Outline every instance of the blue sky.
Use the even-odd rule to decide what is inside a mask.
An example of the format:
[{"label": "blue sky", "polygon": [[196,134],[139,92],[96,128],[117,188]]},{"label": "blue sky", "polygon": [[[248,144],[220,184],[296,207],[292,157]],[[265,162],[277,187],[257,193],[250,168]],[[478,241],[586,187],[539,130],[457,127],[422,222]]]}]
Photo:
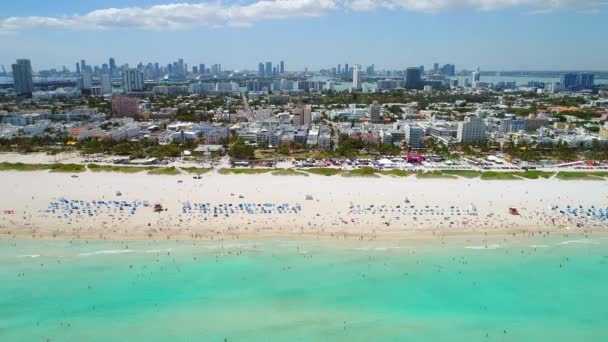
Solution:
[{"label": "blue sky", "polygon": [[182,57],[189,65],[221,63],[225,69],[257,69],[257,62],[286,60],[287,70],[316,69],[347,63],[367,65],[375,63],[376,68],[398,69],[419,65],[431,66],[433,62],[456,64],[458,69],[479,66],[486,70],[566,70],[608,70],[608,45],[605,38],[608,31],[608,2],[604,0],[300,0],[192,1],[140,0],[133,1],[97,0],[78,1],[74,0],[5,0],[0,11],[0,63],[6,67],[19,58],[31,58],[34,69],[66,66],[73,68],[74,63],[83,58],[93,64],[105,63],[110,56],[115,57],[118,63],[159,62],[164,64]]}]

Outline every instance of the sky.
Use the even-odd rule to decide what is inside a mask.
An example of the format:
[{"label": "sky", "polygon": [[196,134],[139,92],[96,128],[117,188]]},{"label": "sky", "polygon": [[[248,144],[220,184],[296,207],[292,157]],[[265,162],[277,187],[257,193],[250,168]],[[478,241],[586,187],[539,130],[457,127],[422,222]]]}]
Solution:
[{"label": "sky", "polygon": [[74,63],[84,58],[88,64],[99,65],[114,57],[118,64],[158,62],[163,65],[181,58],[190,65],[222,63],[223,69],[256,70],[259,62],[284,60],[288,71],[329,68],[345,63],[367,65],[375,64],[376,69],[402,69],[406,67],[423,65],[429,69],[434,62],[456,64],[457,69],[508,70],[608,70],[608,45],[605,40],[608,29],[608,0],[226,0],[196,1],[174,0],[3,0],[0,6],[0,64],[8,68],[18,58],[30,58],[34,70],[67,67],[74,70]]}]

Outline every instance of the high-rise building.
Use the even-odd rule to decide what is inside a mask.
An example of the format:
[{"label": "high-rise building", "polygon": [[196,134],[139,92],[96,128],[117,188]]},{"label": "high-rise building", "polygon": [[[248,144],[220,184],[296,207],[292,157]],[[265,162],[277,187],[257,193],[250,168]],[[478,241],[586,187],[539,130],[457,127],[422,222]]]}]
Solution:
[{"label": "high-rise building", "polygon": [[79,74],[81,73],[80,65],[79,63],[75,63],[76,67],[76,73]]},{"label": "high-rise building", "polygon": [[433,72],[434,74],[438,74],[439,72],[439,63],[434,63],[433,66]]},{"label": "high-rise building", "polygon": [[295,123],[297,124],[305,126],[309,126],[312,122],[312,106],[310,105],[299,105],[294,111],[294,116],[298,118],[299,118],[299,122]]},{"label": "high-rise building", "polygon": [[183,59],[178,59],[177,66],[177,73],[180,77],[181,76],[185,75],[185,70],[184,63]]},{"label": "high-rise building", "polygon": [[486,126],[484,122],[480,117],[476,116],[467,116],[464,121],[458,123],[457,137],[457,141],[464,144],[477,143],[485,141],[485,134]]},{"label": "high-rise building", "polygon": [[477,83],[475,82],[480,82],[480,68],[478,67],[477,66],[476,71],[475,70],[472,74],[473,84]]},{"label": "high-rise building", "polygon": [[90,94],[90,93],[93,86],[92,74],[87,71],[83,72],[82,71],[81,77],[79,81],[80,88],[83,94]]},{"label": "high-rise building", "polygon": [[18,59],[15,64],[12,64],[12,68],[14,83],[14,88],[17,95],[23,95],[27,97],[31,97],[33,92],[33,76],[31,64],[30,60],[26,59]]},{"label": "high-rise building", "polygon": [[342,74],[341,64],[338,64],[337,69],[337,74],[340,75]]},{"label": "high-rise building", "polygon": [[440,72],[446,76],[455,76],[455,65],[453,64],[446,64],[441,68]]},{"label": "high-rise building", "polygon": [[266,62],[265,69],[265,74],[268,78],[269,77],[272,75],[272,62]]},{"label": "high-rise building", "polygon": [[101,94],[103,95],[112,93],[111,79],[110,74],[101,74],[100,77],[100,82]]},{"label": "high-rise building", "polygon": [[422,64],[419,68],[420,68],[421,75],[424,75],[425,73],[425,68]]},{"label": "high-rise building", "polygon": [[350,71],[349,66],[350,65],[346,64],[344,66],[344,73],[345,75],[349,75]]},{"label": "high-rise building", "polygon": [[126,117],[124,116],[133,117],[137,117],[139,114],[139,109],[138,100],[133,98],[126,97],[119,94],[114,94],[112,101],[112,111],[113,117]]},{"label": "high-rise building", "polygon": [[362,88],[362,73],[361,66],[356,64],[353,68],[353,78],[352,87],[356,90],[361,90]]},{"label": "high-rise building", "polygon": [[85,72],[87,69],[86,62],[84,59],[80,61],[80,68],[81,72]]},{"label": "high-rise building", "polygon": [[205,64],[200,64],[199,67],[199,73],[202,74],[206,74],[206,68]]},{"label": "high-rise building", "polygon": [[373,101],[370,107],[370,118],[371,122],[377,123],[382,121],[381,112],[381,106],[378,101]]},{"label": "high-rise building", "polygon": [[408,89],[419,89],[423,86],[421,78],[421,71],[419,67],[409,67],[406,71],[405,88]]},{"label": "high-rise building", "polygon": [[284,61],[280,61],[280,66],[279,70],[280,68],[279,72],[280,74],[284,74],[285,72],[285,65]]},{"label": "high-rise building", "polygon": [[113,76],[116,71],[116,66],[115,59],[111,57],[110,59],[109,57],[109,75],[112,76]]},{"label": "high-rise building", "polygon": [[593,88],[594,82],[594,74],[588,73],[566,73],[561,75],[561,84],[565,89],[570,90],[585,89],[589,89]]},{"label": "high-rise building", "polygon": [[409,147],[414,148],[421,148],[424,135],[424,131],[423,128],[415,124],[408,124],[410,123],[404,125],[405,136],[405,140]]},{"label": "high-rise building", "polygon": [[265,74],[265,66],[263,62],[260,62],[258,65],[258,72],[259,76],[263,77]]},{"label": "high-rise building", "polygon": [[144,90],[144,77],[143,72],[137,69],[131,68],[124,72],[123,77],[123,82],[124,92],[128,93],[131,92],[139,92]]},{"label": "high-rise building", "polygon": [[192,73],[194,74],[198,74],[198,68],[197,66],[193,66],[192,69]]},{"label": "high-rise building", "polygon": [[373,76],[375,73],[375,65],[373,64],[369,66],[368,66],[366,70],[366,74],[370,76]]}]

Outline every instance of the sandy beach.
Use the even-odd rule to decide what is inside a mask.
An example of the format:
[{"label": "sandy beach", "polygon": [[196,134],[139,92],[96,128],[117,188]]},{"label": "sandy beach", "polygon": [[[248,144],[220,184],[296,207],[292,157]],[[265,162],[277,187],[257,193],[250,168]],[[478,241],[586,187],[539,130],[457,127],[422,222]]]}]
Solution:
[{"label": "sandy beach", "polygon": [[[311,176],[235,175],[222,175],[212,172],[197,179],[187,175],[179,176],[83,172],[76,177],[63,173],[3,171],[4,195],[0,200],[0,237],[90,239],[202,239],[283,237],[374,238],[412,238],[437,235],[462,234],[510,234],[518,232],[561,231],[574,234],[590,230],[598,231],[607,228],[606,221],[582,213],[592,209],[608,206],[608,181],[563,181],[552,179],[509,181],[486,181],[478,179],[425,179],[389,177],[365,178]],[[567,206],[579,209],[578,215],[569,215],[563,212]],[[163,206],[164,212],[155,213],[152,207],[157,203]],[[511,207],[517,208],[519,215],[508,213]]]}]

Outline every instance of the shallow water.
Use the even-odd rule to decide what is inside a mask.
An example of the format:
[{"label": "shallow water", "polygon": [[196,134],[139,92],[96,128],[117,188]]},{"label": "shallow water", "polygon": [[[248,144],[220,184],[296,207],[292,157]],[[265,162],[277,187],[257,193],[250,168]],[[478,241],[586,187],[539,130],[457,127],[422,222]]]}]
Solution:
[{"label": "shallow water", "polygon": [[0,340],[5,341],[202,341],[366,341],[452,341],[475,340],[520,341],[605,341],[608,331],[608,240],[597,238],[580,239],[554,238],[522,241],[511,245],[454,243],[366,242],[266,241],[250,242],[138,242],[0,241]]}]

